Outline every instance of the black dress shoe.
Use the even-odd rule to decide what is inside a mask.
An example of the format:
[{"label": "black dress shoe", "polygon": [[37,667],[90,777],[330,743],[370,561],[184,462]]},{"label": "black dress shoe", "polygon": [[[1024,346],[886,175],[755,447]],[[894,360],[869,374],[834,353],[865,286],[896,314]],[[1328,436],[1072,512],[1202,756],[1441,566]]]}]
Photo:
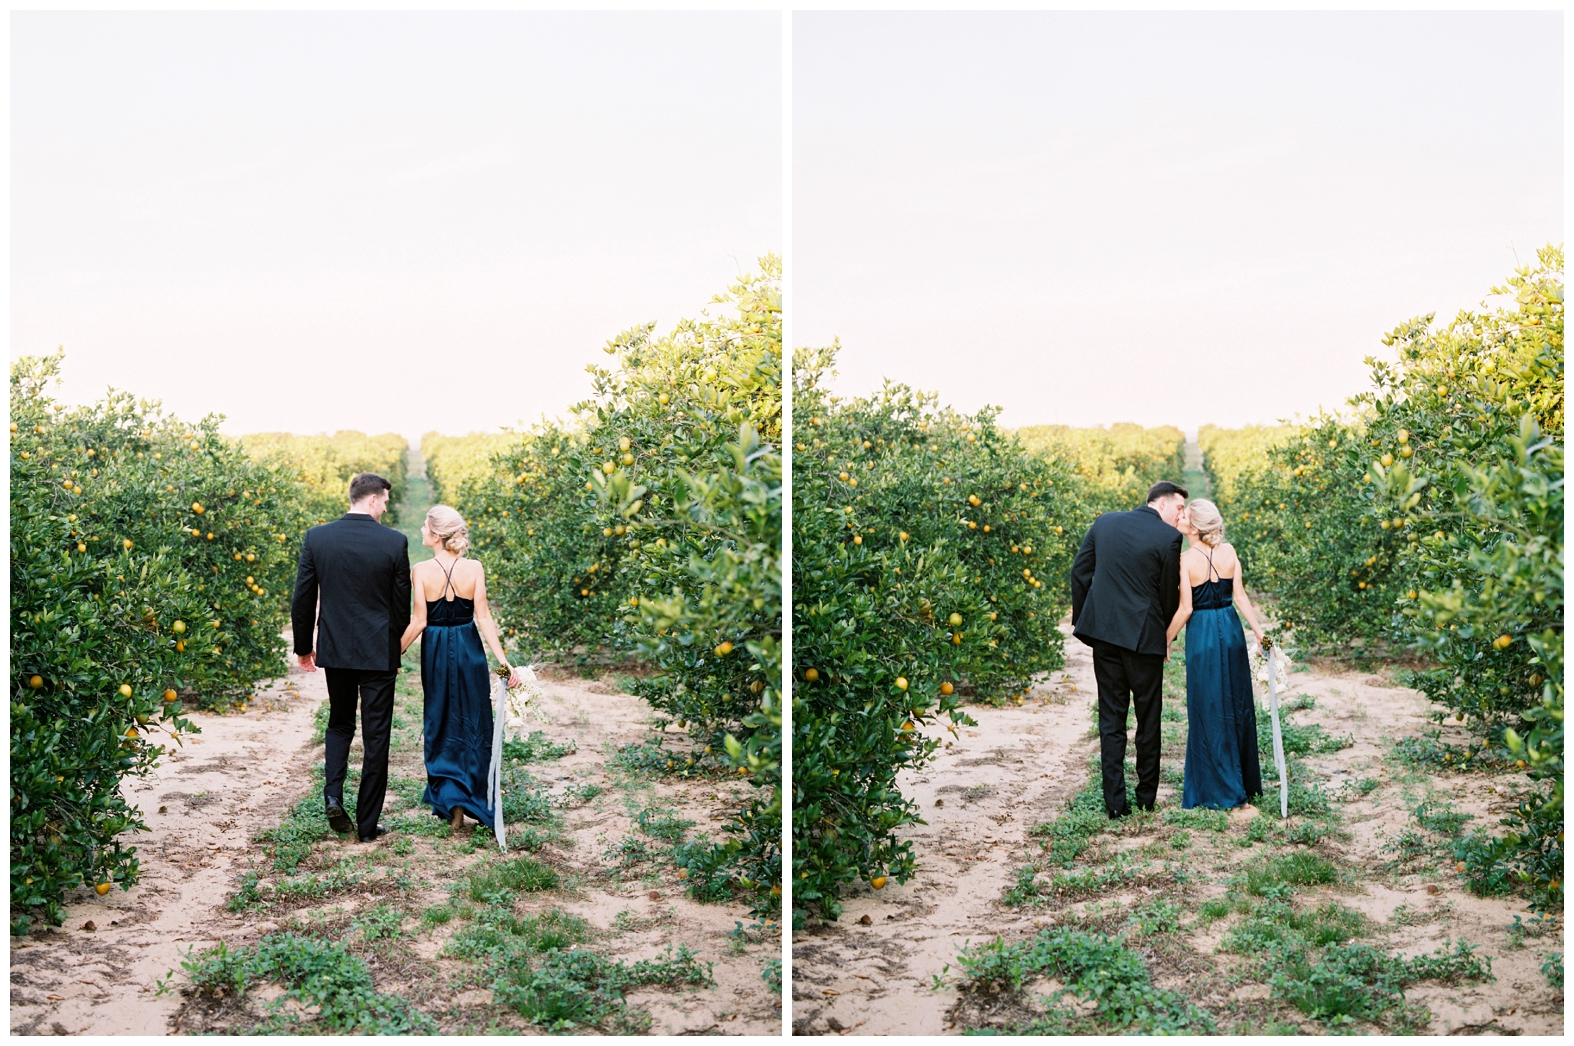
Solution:
[{"label": "black dress shoe", "polygon": [[380,822],[370,835],[358,835],[358,842],[371,842],[387,833],[386,829]]},{"label": "black dress shoe", "polygon": [[347,834],[354,830],[354,825],[339,801],[330,797],[325,804],[325,810],[326,818],[332,829],[339,834]]}]

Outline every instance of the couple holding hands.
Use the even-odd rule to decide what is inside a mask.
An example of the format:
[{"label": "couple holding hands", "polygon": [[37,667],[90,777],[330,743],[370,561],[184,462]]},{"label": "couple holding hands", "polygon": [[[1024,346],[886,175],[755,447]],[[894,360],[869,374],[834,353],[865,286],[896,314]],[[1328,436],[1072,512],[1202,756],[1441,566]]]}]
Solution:
[{"label": "couple holding hands", "polygon": [[[411,568],[405,534],[382,525],[392,485],[376,473],[360,473],[351,480],[349,511],[337,520],[309,529],[302,544],[291,613],[295,652],[304,671],[325,670],[330,712],[325,737],[325,813],[332,829],[370,842],[386,831],[379,822],[388,782],[388,756],[397,674],[404,649],[421,638],[424,700],[424,751],[428,782],[421,800],[458,829],[466,815],[493,829],[497,813],[488,779],[496,754],[490,679],[482,637],[515,686],[520,672],[509,666],[487,603],[484,568],[464,555],[469,545],[467,525],[456,510],[439,504],[428,511],[420,533],[434,557]],[[364,754],[353,823],[343,804],[343,791],[359,702]]]}]

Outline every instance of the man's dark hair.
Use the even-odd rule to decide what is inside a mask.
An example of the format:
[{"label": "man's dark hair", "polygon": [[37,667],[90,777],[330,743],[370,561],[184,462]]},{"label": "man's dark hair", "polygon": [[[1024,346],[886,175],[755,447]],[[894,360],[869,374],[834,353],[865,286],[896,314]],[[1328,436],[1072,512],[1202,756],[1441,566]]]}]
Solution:
[{"label": "man's dark hair", "polygon": [[358,474],[352,478],[349,489],[349,497],[352,504],[373,495],[385,490],[391,490],[391,485],[388,480],[374,473],[365,472]]},{"label": "man's dark hair", "polygon": [[1151,486],[1147,495],[1146,503],[1150,504],[1157,500],[1177,493],[1184,499],[1190,496],[1186,490],[1169,481],[1160,481]]}]

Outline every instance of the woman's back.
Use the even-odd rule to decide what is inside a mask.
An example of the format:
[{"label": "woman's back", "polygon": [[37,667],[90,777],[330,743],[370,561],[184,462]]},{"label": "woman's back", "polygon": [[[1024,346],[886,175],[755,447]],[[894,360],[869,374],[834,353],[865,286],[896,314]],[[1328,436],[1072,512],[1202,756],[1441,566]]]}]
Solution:
[{"label": "woman's back", "polygon": [[437,559],[426,560],[414,567],[416,593],[428,604],[455,599],[474,601],[478,582],[484,573],[481,565],[475,560],[460,558],[446,566]]},{"label": "woman's back", "polygon": [[434,558],[418,565],[415,580],[418,596],[426,601],[428,627],[453,627],[471,623],[475,618],[475,598],[478,581],[482,573],[480,564],[471,560],[459,559],[446,566]]},{"label": "woman's back", "polygon": [[1238,564],[1233,548],[1225,543],[1213,549],[1202,543],[1187,550],[1182,564],[1186,582],[1191,589],[1193,611],[1222,609],[1233,604],[1234,573]]}]

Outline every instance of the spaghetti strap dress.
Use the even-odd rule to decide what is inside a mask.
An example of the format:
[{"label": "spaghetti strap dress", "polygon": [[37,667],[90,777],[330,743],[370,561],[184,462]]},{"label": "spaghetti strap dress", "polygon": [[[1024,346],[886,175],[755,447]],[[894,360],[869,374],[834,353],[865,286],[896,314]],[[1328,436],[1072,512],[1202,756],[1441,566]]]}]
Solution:
[{"label": "spaghetti strap dress", "polygon": [[448,595],[452,587],[450,566],[442,598],[427,601],[427,625],[422,634],[422,679],[424,695],[424,753],[428,780],[422,799],[439,819],[449,820],[457,807],[491,829],[494,821],[486,802],[494,725],[488,664],[480,636],[474,622],[474,600]]},{"label": "spaghetti strap dress", "polygon": [[1254,699],[1248,654],[1242,627],[1233,603],[1233,578],[1217,577],[1209,552],[1209,580],[1192,587],[1193,611],[1185,626],[1188,732],[1183,781],[1183,808],[1231,809],[1262,793]]}]

